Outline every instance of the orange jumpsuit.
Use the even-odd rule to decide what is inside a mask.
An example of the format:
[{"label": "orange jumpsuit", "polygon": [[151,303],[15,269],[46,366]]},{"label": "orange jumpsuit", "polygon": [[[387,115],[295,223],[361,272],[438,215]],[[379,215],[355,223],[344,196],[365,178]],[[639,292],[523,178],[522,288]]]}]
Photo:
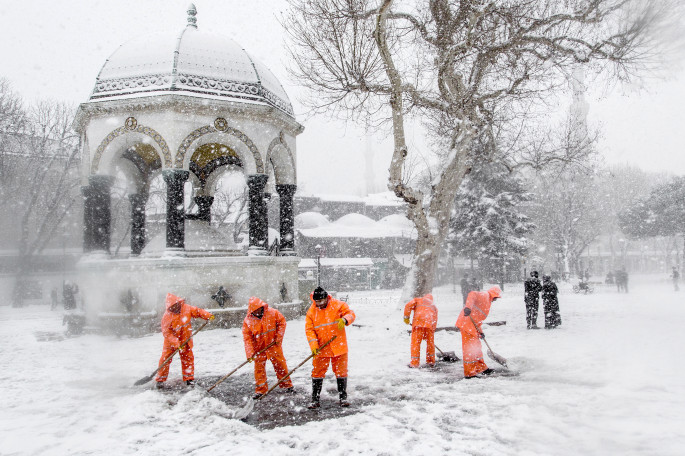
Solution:
[{"label": "orange jumpsuit", "polygon": [[427,364],[431,365],[435,363],[435,350],[434,335],[437,324],[438,316],[438,311],[436,307],[433,303],[433,298],[432,294],[426,294],[425,296],[414,299],[407,303],[404,309],[404,317],[408,318],[413,310],[414,316],[412,322],[411,349],[411,360],[410,365],[413,367],[419,367],[420,363],[420,347],[423,340],[426,340],[426,360]]},{"label": "orange jumpsuit", "polygon": [[[164,339],[163,352],[158,365],[161,366],[165,359],[169,356],[185,341],[192,336],[191,318],[201,318],[207,320],[213,315],[209,312],[186,304],[184,299],[178,297],[168,292],[165,303],[166,309],[161,321],[161,328]],[[190,339],[186,345],[180,350],[180,354],[182,369],[183,381],[194,380],[194,357],[192,349],[194,340]],[[156,382],[163,382],[167,380],[171,361],[170,361],[160,369],[156,378]],[[177,302],[181,303],[180,313],[176,314],[169,311],[169,308]]]},{"label": "orange jumpsuit", "polygon": [[[282,343],[286,326],[286,318],[277,310],[269,307],[267,303],[256,297],[251,297],[248,306],[248,311],[243,323],[242,330],[246,355],[249,359],[256,353],[275,341],[276,344],[257,356],[254,361],[255,390],[256,394],[265,394],[268,390],[266,370],[266,361],[270,359],[279,380],[288,374],[288,368],[282,350]],[[279,385],[280,388],[293,388],[292,380],[288,378]],[[252,313],[262,307],[265,309],[261,319],[252,315]]]},{"label": "orange jumpsuit", "polygon": [[465,378],[476,376],[488,368],[484,361],[479,335],[482,331],[482,323],[487,317],[489,313],[493,298],[498,298],[502,295],[499,287],[492,287],[487,292],[473,291],[468,294],[464,308],[471,309],[470,318],[465,316],[462,309],[457,320],[456,325],[460,330],[462,337],[462,342],[464,375]]},{"label": "orange jumpsuit", "polygon": [[346,319],[346,325],[352,324],[355,319],[355,314],[346,303],[328,296],[328,303],[325,309],[318,309],[311,295],[312,303],[306,314],[305,332],[311,349],[317,349],[335,335],[338,337],[313,358],[312,378],[323,379],[331,362],[334,374],[338,378],[346,378],[348,373],[347,369],[348,351],[345,328],[338,329],[337,319],[342,318]]}]

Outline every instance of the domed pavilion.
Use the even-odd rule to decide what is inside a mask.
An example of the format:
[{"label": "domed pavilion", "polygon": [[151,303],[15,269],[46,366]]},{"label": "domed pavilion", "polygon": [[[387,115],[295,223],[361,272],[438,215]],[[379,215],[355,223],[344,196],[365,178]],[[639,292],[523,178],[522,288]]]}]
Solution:
[{"label": "domed pavilion", "polygon": [[[297,259],[294,242],[293,199],[296,188],[296,138],[304,129],[296,120],[287,94],[274,74],[229,37],[203,31],[196,25],[196,9],[192,4],[188,10],[188,23],[181,32],[157,34],[136,38],[120,46],[103,65],[89,99],[80,105],[75,125],[81,137],[84,208],[84,257],[80,265],[81,288],[86,306],[104,312],[116,310],[119,295],[135,296],[142,310],[159,310],[168,291],[187,297],[193,305],[209,308],[217,307],[220,300],[211,299],[222,286],[228,295],[222,307],[244,307],[252,294],[275,304],[297,299]],[[210,224],[217,182],[226,172],[243,172],[248,189],[249,245],[241,250],[229,234],[220,232]],[[125,258],[111,256],[111,189],[114,182],[124,176],[130,207],[130,254]],[[166,185],[165,231],[156,239],[148,239],[146,212],[152,180],[161,175]],[[279,205],[279,245],[269,244],[267,202],[273,196]],[[198,212],[187,215],[184,202],[192,198]]]}]

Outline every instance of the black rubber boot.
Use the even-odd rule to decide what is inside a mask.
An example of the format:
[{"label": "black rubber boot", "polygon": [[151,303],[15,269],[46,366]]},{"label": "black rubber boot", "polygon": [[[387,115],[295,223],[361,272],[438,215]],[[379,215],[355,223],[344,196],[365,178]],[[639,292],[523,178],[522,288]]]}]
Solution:
[{"label": "black rubber boot", "polygon": [[323,382],[323,378],[312,378],[312,401],[307,408],[311,409],[315,409],[320,407],[320,395],[322,390]]},{"label": "black rubber boot", "polygon": [[339,394],[340,404],[341,407],[349,407],[350,403],[347,400],[347,378],[337,378],[337,385]]}]

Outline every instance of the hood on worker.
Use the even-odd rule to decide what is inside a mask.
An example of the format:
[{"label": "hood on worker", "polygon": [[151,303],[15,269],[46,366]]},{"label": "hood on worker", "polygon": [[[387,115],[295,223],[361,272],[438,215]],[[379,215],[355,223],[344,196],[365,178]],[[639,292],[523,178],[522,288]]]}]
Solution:
[{"label": "hood on worker", "polygon": [[433,304],[434,299],[432,294],[431,293],[427,293],[423,298],[424,301],[429,304]]},{"label": "hood on worker", "polygon": [[165,305],[166,310],[169,310],[170,307],[178,302],[182,303],[181,304],[181,305],[185,303],[185,302],[184,298],[182,298],[170,293],[167,293]]},{"label": "hood on worker", "polygon": [[495,298],[501,298],[501,294],[502,294],[501,290],[498,286],[494,286],[487,290],[491,300],[493,300]]},{"label": "hood on worker", "polygon": [[267,308],[268,304],[262,300],[258,298],[253,296],[254,297],[250,297],[248,304],[248,313],[250,314],[262,307]]}]

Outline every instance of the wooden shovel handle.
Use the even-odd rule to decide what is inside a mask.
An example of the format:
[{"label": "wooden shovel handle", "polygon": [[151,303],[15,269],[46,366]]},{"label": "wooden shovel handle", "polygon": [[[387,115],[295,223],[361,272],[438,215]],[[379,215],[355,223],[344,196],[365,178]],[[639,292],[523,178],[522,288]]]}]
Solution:
[{"label": "wooden shovel handle", "polygon": [[276,341],[273,342],[261,350],[257,352],[251,357],[247,359],[233,370],[219,380],[213,385],[206,391],[209,392],[229,377],[234,373],[252,360],[257,356],[276,344]]},{"label": "wooden shovel handle", "polygon": [[[299,364],[294,368],[290,371],[289,371],[287,375],[282,378],[274,385],[262,396],[258,398],[258,401],[262,399],[288,378],[299,368],[307,361],[315,356],[314,354],[311,354]],[[328,345],[335,339],[338,337],[335,334],[332,338],[323,345],[318,348],[321,350]]]}]

